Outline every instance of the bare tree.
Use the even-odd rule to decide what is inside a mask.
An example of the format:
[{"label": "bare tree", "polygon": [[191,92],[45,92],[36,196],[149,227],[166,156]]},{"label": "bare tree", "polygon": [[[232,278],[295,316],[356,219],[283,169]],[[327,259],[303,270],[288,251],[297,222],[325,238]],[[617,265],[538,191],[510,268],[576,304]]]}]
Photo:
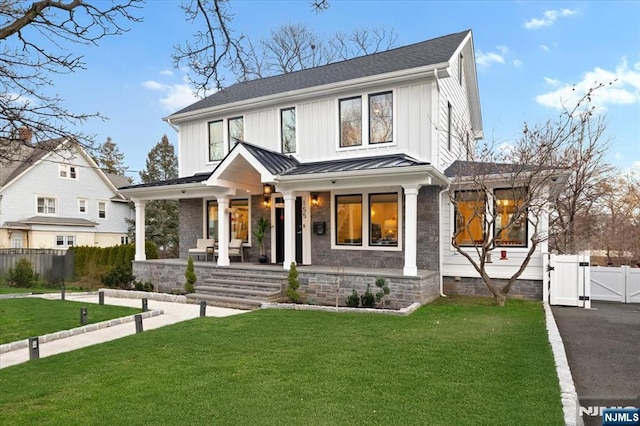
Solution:
[{"label": "bare tree", "polygon": [[[474,152],[470,152],[471,161],[459,162],[456,170],[451,170],[452,182],[449,192],[449,198],[455,209],[455,222],[451,240],[452,247],[471,264],[494,297],[498,306],[503,306],[507,295],[517,280],[524,272],[540,244],[549,238],[546,227],[551,207],[550,200],[554,199],[571,172],[563,155],[581,134],[586,134],[593,119],[593,108],[589,108],[592,92],[604,85],[598,85],[581,98],[572,109],[567,109],[556,119],[532,126],[525,123],[521,136],[513,144],[497,147],[490,144],[481,146]],[[509,278],[502,281],[490,276],[490,266],[495,250],[507,250],[511,247],[527,248],[525,253]]]},{"label": "bare tree", "polygon": [[350,34],[342,33],[337,33],[334,38],[330,42],[333,51],[339,59],[344,60],[359,56],[366,55],[391,49],[396,43],[397,39],[397,35],[394,30],[382,27],[383,28],[365,29],[354,29]]},{"label": "bare tree", "polygon": [[46,94],[47,89],[54,86],[54,75],[74,72],[86,68],[82,57],[69,52],[72,45],[97,45],[102,38],[126,32],[125,23],[141,20],[131,14],[143,0],[121,0],[108,4],[77,0],[62,1],[44,0],[29,3],[18,0],[0,0],[0,39],[3,43],[0,48],[0,164],[12,161],[23,161],[31,143],[58,138],[73,139],[88,149],[92,143],[92,136],[70,129],[92,118],[104,118],[98,113],[73,112],[63,107],[63,100],[57,95]]}]

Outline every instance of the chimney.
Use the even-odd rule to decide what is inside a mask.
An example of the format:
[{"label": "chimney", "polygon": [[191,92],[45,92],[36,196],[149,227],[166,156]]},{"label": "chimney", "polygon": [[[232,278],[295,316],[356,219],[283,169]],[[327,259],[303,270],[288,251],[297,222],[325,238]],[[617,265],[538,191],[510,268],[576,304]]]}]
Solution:
[{"label": "chimney", "polygon": [[32,139],[33,134],[31,130],[27,127],[23,126],[18,129],[18,131],[19,139],[25,142],[26,143],[30,144]]}]

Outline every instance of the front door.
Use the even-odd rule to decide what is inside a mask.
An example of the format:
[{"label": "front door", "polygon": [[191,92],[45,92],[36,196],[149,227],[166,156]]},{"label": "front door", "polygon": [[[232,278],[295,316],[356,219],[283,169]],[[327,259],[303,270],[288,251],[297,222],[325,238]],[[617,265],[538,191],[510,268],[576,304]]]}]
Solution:
[{"label": "front door", "polygon": [[[284,262],[284,238],[285,222],[287,219],[285,216],[284,202],[283,198],[280,197],[276,199],[275,208],[275,223],[276,245],[276,262],[280,263]],[[303,235],[302,228],[302,197],[296,197],[295,204],[295,259],[297,264],[302,264],[303,255],[302,248],[303,247],[302,240]]]}]

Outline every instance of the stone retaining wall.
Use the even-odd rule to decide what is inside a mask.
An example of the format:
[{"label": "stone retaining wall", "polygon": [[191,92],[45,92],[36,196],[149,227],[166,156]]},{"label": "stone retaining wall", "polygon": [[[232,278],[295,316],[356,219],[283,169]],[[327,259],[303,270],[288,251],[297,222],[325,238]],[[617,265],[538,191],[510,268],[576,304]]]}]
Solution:
[{"label": "stone retaining wall", "polygon": [[[443,279],[443,292],[448,295],[493,296],[481,278],[477,278],[465,277],[457,278],[445,276]],[[509,292],[509,296],[523,298],[529,300],[542,300],[543,296],[543,282],[540,280],[517,280]],[[509,281],[505,279],[494,279],[495,283],[500,286],[504,286]]]}]

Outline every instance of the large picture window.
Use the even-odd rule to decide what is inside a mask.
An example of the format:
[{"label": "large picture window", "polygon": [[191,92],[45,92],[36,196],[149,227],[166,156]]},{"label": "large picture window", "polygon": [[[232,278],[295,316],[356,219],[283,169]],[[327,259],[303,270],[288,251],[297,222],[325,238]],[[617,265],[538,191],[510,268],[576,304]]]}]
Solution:
[{"label": "large picture window", "polygon": [[496,189],[494,193],[496,203],[495,238],[497,246],[508,246],[527,247],[527,211],[521,207],[524,201],[526,192],[526,188],[511,188],[509,189]]},{"label": "large picture window", "polygon": [[339,106],[340,112],[340,147],[345,147],[358,146],[362,145],[362,102],[361,97],[353,97],[355,98],[342,99]]},{"label": "large picture window", "polygon": [[221,160],[224,156],[223,127],[223,123],[222,119],[217,121],[211,122],[209,124],[209,161],[214,161]]},{"label": "large picture window", "polygon": [[244,140],[244,122],[243,117],[237,117],[228,119],[228,125],[229,147],[229,151],[235,146],[238,141]]},{"label": "large picture window", "polygon": [[207,238],[212,239],[218,240],[218,205],[216,201],[207,201]]},{"label": "large picture window", "polygon": [[358,194],[356,195],[336,195],[336,245],[353,245],[362,246],[362,195]]},{"label": "large picture window", "polygon": [[393,99],[392,92],[369,95],[369,142],[372,144],[383,143],[392,141],[393,127]]},{"label": "large picture window", "polygon": [[[249,203],[247,199],[230,200],[229,209],[230,236],[231,240],[237,238],[247,242],[249,237]],[[218,212],[218,205],[216,201],[207,201],[207,238],[214,239],[218,242],[219,237]]]},{"label": "large picture window", "polygon": [[370,225],[369,240],[370,245],[398,246],[398,198],[397,193],[391,193],[387,194],[371,194],[369,198],[369,221]]},{"label": "large picture window", "polygon": [[281,110],[281,133],[282,153],[292,153],[296,152],[296,119],[295,108],[289,108]]},{"label": "large picture window", "polygon": [[484,229],[484,221],[486,197],[483,191],[459,191],[455,193],[456,206],[455,215],[455,226],[454,231],[455,241],[458,246],[473,246],[482,244],[485,238]]}]

